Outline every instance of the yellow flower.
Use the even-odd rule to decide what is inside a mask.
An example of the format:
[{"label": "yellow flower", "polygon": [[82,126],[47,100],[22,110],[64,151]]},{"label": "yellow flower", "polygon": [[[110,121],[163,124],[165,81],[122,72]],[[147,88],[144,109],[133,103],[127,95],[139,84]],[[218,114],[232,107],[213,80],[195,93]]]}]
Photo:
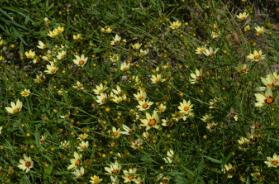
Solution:
[{"label": "yellow flower", "polygon": [[237,148],[243,151],[247,151],[249,143],[249,140],[247,138],[243,137],[242,137],[238,140],[238,144],[241,145]]},{"label": "yellow flower", "polygon": [[121,41],[121,37],[120,36],[116,34],[114,39],[111,41],[111,45],[116,45]]},{"label": "yellow flower", "polygon": [[128,63],[124,62],[121,64],[121,70],[124,71],[128,71],[130,67],[130,63],[126,64]]},{"label": "yellow flower", "polygon": [[167,176],[163,176],[165,175],[161,173],[157,176],[157,180],[160,181],[160,184],[165,184],[169,183],[169,182],[171,178],[172,177]]},{"label": "yellow flower", "polygon": [[237,15],[237,18],[242,21],[248,19],[246,18],[250,15],[245,12],[243,13],[239,13],[241,14]]},{"label": "yellow flower", "polygon": [[233,110],[235,109],[230,109],[230,113],[227,115],[230,119],[234,119],[236,122],[238,119],[238,117],[235,111]]},{"label": "yellow flower", "polygon": [[62,33],[64,31],[64,27],[60,27],[60,26],[56,29],[54,29],[57,33],[58,34]]},{"label": "yellow flower", "polygon": [[63,59],[63,57],[64,59],[66,55],[66,51],[62,51],[58,53],[57,58],[59,60]]},{"label": "yellow flower", "polygon": [[97,184],[101,182],[103,180],[99,178],[100,177],[95,175],[92,177],[90,177],[91,181],[90,179],[90,183],[95,184]]},{"label": "yellow flower", "polygon": [[211,132],[215,131],[218,124],[213,121],[211,123],[207,123],[207,124],[206,128]]},{"label": "yellow flower", "polygon": [[125,130],[120,132],[120,133],[126,135],[131,135],[134,131],[134,129],[130,129],[128,126],[124,125],[121,127]]},{"label": "yellow flower", "polygon": [[275,98],[274,100],[273,95],[270,87],[267,87],[266,92],[265,90],[265,94],[258,93],[256,94],[255,95],[257,102],[255,105],[256,107],[260,107],[269,105],[273,103],[275,103]]},{"label": "yellow flower", "polygon": [[251,53],[246,57],[250,59],[253,61],[258,61],[262,59],[265,59],[265,55],[262,54],[262,50],[256,51],[255,49],[253,54]]},{"label": "yellow flower", "polygon": [[196,54],[203,54],[206,50],[207,49],[206,46],[201,46],[203,47],[197,47],[196,52]]},{"label": "yellow flower", "polygon": [[156,110],[161,113],[165,111],[167,107],[165,106],[167,105],[163,105],[162,102],[160,105]]},{"label": "yellow flower", "polygon": [[171,126],[172,124],[170,119],[168,118],[164,119],[162,119],[162,126]]},{"label": "yellow flower", "polygon": [[149,49],[144,50],[140,49],[140,56],[144,57],[145,56],[149,53]]},{"label": "yellow flower", "polygon": [[74,86],[73,84],[73,88],[81,90],[84,89],[83,84],[81,84],[78,80]]},{"label": "yellow flower", "polygon": [[136,43],[133,45],[132,44],[133,49],[138,50],[139,50],[142,44]]},{"label": "yellow flower", "polygon": [[239,66],[235,67],[237,73],[240,74],[247,74],[248,71],[247,66],[246,64],[240,64],[242,65],[237,65]]},{"label": "yellow flower", "polygon": [[267,161],[263,162],[266,164],[267,164],[268,167],[275,167],[275,168],[279,166],[279,156],[276,155],[278,154],[274,154],[272,158],[271,157],[267,157]]},{"label": "yellow flower", "polygon": [[120,128],[117,129],[114,127],[113,126],[111,131],[110,131],[113,137],[111,138],[119,138],[120,136]]},{"label": "yellow flower", "polygon": [[211,109],[219,107],[218,106],[218,101],[215,97],[214,99],[211,99],[209,103],[210,104],[209,108]]},{"label": "yellow flower", "polygon": [[37,47],[40,49],[46,49],[48,46],[41,41],[40,40]]},{"label": "yellow flower", "polygon": [[255,27],[257,34],[261,35],[265,32],[265,28],[262,26],[263,27],[257,26],[259,27]]},{"label": "yellow flower", "polygon": [[124,175],[124,176],[121,177],[124,179],[124,183],[131,182],[131,181],[135,181],[136,177],[135,179],[136,169],[137,168],[130,168],[128,171],[126,170],[123,171]]},{"label": "yellow flower", "polygon": [[28,53],[27,50],[25,53],[26,57],[30,59],[34,58],[35,54],[35,52],[31,50],[30,49]]},{"label": "yellow flower", "polygon": [[31,158],[32,157],[26,157],[28,156],[24,155],[24,159],[20,159],[19,162],[21,163],[17,166],[24,171],[24,169],[26,173],[30,171],[31,167],[32,169],[34,164],[33,162]]},{"label": "yellow flower", "polygon": [[192,84],[196,84],[197,83],[201,80],[202,74],[202,69],[198,70],[197,68],[195,72],[196,73],[191,73],[190,75],[192,79],[190,79],[190,83]]},{"label": "yellow flower", "polygon": [[93,90],[96,95],[98,95],[104,92],[107,88],[107,87],[102,84],[102,83],[98,86],[97,85],[95,90],[94,88]]},{"label": "yellow flower", "polygon": [[106,103],[107,99],[107,94],[103,93],[101,93],[98,97],[97,95],[97,99],[96,102],[100,104],[98,105],[104,105],[102,104]]},{"label": "yellow flower", "polygon": [[78,137],[78,139],[82,141],[83,140],[87,139],[88,138],[88,134],[84,133],[85,134],[80,134]]},{"label": "yellow flower", "polygon": [[247,31],[245,32],[250,31],[250,26],[248,25],[244,27],[244,31]]},{"label": "yellow flower", "polygon": [[86,142],[82,141],[77,148],[78,150],[83,151],[89,147],[89,143],[87,140]]},{"label": "yellow flower", "polygon": [[21,93],[22,96],[25,97],[29,96],[30,92],[29,88],[28,90],[26,89],[24,89]]},{"label": "yellow flower", "polygon": [[224,169],[222,169],[223,172],[228,174],[228,178],[232,178],[235,172],[236,172],[235,168],[236,167],[231,165],[233,164],[229,163],[227,164],[226,164]]},{"label": "yellow flower", "polygon": [[211,36],[212,36],[213,39],[219,36],[219,33],[217,32],[212,32]]},{"label": "yellow flower", "polygon": [[54,62],[50,62],[50,65],[47,65],[47,70],[43,71],[48,74],[52,74],[56,73],[56,72],[58,69],[59,68],[54,65]]},{"label": "yellow flower", "polygon": [[74,152],[74,159],[72,159],[70,160],[71,164],[67,167],[67,170],[69,170],[73,168],[77,168],[82,165],[81,161],[82,157],[82,154],[78,154],[77,152]]},{"label": "yellow flower", "polygon": [[192,107],[193,107],[193,103],[192,105],[190,99],[188,102],[184,99],[183,98],[183,102],[180,102],[180,106],[178,108],[182,114],[183,113],[188,112],[193,110]]},{"label": "yellow flower", "polygon": [[118,54],[113,54],[113,55],[109,57],[112,62],[117,62],[119,58]]},{"label": "yellow flower", "polygon": [[203,122],[207,122],[212,119],[213,119],[213,116],[211,114],[207,115],[209,114],[205,114],[201,119]]},{"label": "yellow flower", "polygon": [[170,28],[173,29],[178,29],[181,25],[182,24],[178,21],[175,21],[171,23]]},{"label": "yellow flower", "polygon": [[76,34],[78,35],[73,35],[73,39],[75,40],[79,40],[81,38],[81,34]]},{"label": "yellow flower", "polygon": [[122,93],[123,93],[121,88],[120,88],[117,84],[116,89],[112,89],[113,93],[115,93],[117,95],[122,95]]},{"label": "yellow flower", "polygon": [[106,26],[105,28],[101,28],[101,32],[106,33],[111,33],[112,29],[111,28]]},{"label": "yellow flower", "polygon": [[140,110],[138,111],[144,111],[149,109],[153,103],[154,102],[148,102],[150,101],[141,100],[143,101],[138,101],[139,105],[136,107]]},{"label": "yellow flower", "polygon": [[84,173],[84,168],[82,167],[79,169],[77,169],[73,172],[71,173],[74,175],[76,179],[81,178],[83,177]]},{"label": "yellow flower", "polygon": [[75,55],[76,59],[73,60],[74,63],[78,66],[79,66],[83,67],[86,63],[88,59],[89,58],[85,57],[83,54],[80,56]]},{"label": "yellow flower", "polygon": [[205,51],[202,53],[208,57],[213,57],[219,49],[220,48],[218,48],[213,51],[212,47],[210,47],[210,48],[205,50]]},{"label": "yellow flower", "polygon": [[257,180],[262,181],[263,181],[263,178],[259,172],[255,173],[251,173],[251,176],[257,178]]},{"label": "yellow flower", "polygon": [[48,34],[49,37],[53,38],[57,37],[58,33],[56,29],[52,30],[54,31],[49,31]]},{"label": "yellow flower", "polygon": [[115,174],[119,174],[121,170],[121,166],[116,160],[115,163],[112,163],[108,166],[110,167],[105,167],[104,170],[109,173],[114,175]]},{"label": "yellow flower", "polygon": [[276,86],[277,86],[279,85],[278,81],[279,80],[275,78],[272,74],[268,74],[266,78],[261,77],[261,81],[264,82],[262,83],[272,89]]},{"label": "yellow flower", "polygon": [[131,142],[131,146],[133,149],[137,149],[138,148],[142,145],[143,141],[143,140],[139,138],[135,140],[136,141]]},{"label": "yellow flower", "polygon": [[142,124],[139,126],[145,126],[147,131],[148,130],[151,128],[154,128],[158,129],[159,128],[158,123],[159,123],[159,119],[158,115],[156,111],[153,111],[152,117],[149,113],[146,113],[146,119],[141,120]]},{"label": "yellow flower", "polygon": [[166,162],[164,163],[172,163],[172,159],[174,159],[174,151],[173,150],[169,150],[167,153],[167,155],[168,157],[162,159]]},{"label": "yellow flower", "polygon": [[172,119],[176,121],[180,120],[182,118],[182,114],[183,113],[179,112],[174,111],[176,112],[172,114]]},{"label": "yellow flower", "polygon": [[134,94],[135,99],[138,101],[145,100],[147,97],[147,95],[145,91],[141,91],[141,90],[136,94]]},{"label": "yellow flower", "polygon": [[6,109],[8,113],[13,114],[20,112],[22,108],[22,102],[18,99],[16,103],[16,104],[13,102],[11,102],[11,107],[5,107],[5,109]]},{"label": "yellow flower", "polygon": [[161,74],[157,74],[157,76],[153,75],[152,74],[151,79],[152,83],[156,84],[157,83],[166,81],[165,80],[164,78],[163,80]]},{"label": "yellow flower", "polygon": [[122,102],[123,98],[119,96],[115,95],[113,95],[112,101],[118,104],[118,103]]}]

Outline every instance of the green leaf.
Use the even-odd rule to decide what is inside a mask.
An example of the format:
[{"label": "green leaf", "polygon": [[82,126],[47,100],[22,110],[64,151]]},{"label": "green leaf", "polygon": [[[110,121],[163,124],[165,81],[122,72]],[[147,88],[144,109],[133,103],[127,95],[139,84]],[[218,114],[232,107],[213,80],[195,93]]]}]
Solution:
[{"label": "green leaf", "polygon": [[36,146],[39,147],[40,145],[39,141],[40,139],[40,134],[38,130],[38,126],[36,126],[35,136]]},{"label": "green leaf", "polygon": [[248,175],[247,179],[246,184],[250,184],[250,179]]},{"label": "green leaf", "polygon": [[206,156],[204,156],[204,157],[213,162],[221,164],[222,162],[219,160]]},{"label": "green leaf", "polygon": [[15,33],[23,43],[27,46],[28,46],[28,45],[22,37],[14,27],[11,28],[13,29]]},{"label": "green leaf", "polygon": [[44,180],[48,178],[50,175],[52,171],[53,167],[53,165],[50,166],[46,167],[48,168],[45,168],[44,172],[43,177]]},{"label": "green leaf", "polygon": [[20,45],[20,55],[23,56],[24,55],[24,51],[23,42],[21,40]]}]

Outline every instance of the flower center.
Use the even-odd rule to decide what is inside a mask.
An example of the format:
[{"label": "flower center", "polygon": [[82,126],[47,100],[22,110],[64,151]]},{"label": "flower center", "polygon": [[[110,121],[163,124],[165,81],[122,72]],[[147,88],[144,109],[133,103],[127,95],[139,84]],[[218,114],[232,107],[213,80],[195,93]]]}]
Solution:
[{"label": "flower center", "polygon": [[266,103],[270,104],[274,101],[272,97],[268,97],[265,99],[265,103]]},{"label": "flower center", "polygon": [[200,81],[201,80],[201,76],[197,76],[199,77],[196,77],[196,81]]},{"label": "flower center", "polygon": [[158,78],[154,81],[156,82],[160,82],[162,80]]},{"label": "flower center", "polygon": [[13,113],[15,113],[19,112],[19,108],[17,108],[13,110]]},{"label": "flower center", "polygon": [[83,150],[84,150],[88,147],[85,145],[80,148]]},{"label": "flower center", "polygon": [[83,65],[84,63],[83,59],[82,61],[81,59],[79,62],[79,65]]},{"label": "flower center", "polygon": [[146,109],[146,107],[147,109],[149,105],[146,103],[142,105],[142,108]]},{"label": "flower center", "polygon": [[242,147],[246,148],[247,147],[247,143],[245,142],[241,144],[242,146]]},{"label": "flower center", "polygon": [[117,99],[116,102],[119,103],[121,102],[121,99]]},{"label": "flower center", "polygon": [[271,89],[276,85],[273,84],[268,84],[268,85]]},{"label": "flower center", "polygon": [[116,137],[118,136],[118,132],[114,132],[113,136]]},{"label": "flower center", "polygon": [[250,142],[256,142],[257,141],[257,137],[252,137],[254,138],[250,138]]},{"label": "flower center", "polygon": [[278,160],[274,160],[270,163],[272,163],[272,165],[276,166],[278,164]]},{"label": "flower center", "polygon": [[214,55],[214,53],[210,53],[209,55],[208,53],[208,56],[213,57]]},{"label": "flower center", "polygon": [[260,59],[260,55],[256,55],[255,54],[254,59]]},{"label": "flower center", "polygon": [[105,30],[105,33],[110,33],[110,31],[109,30]]},{"label": "flower center", "polygon": [[262,34],[263,34],[263,31],[261,30],[257,33]]},{"label": "flower center", "polygon": [[186,105],[184,108],[184,111],[188,111],[189,109],[188,105],[187,107]]},{"label": "flower center", "polygon": [[94,183],[97,183],[101,180],[99,178],[95,178],[94,181]]},{"label": "flower center", "polygon": [[50,73],[51,71],[51,73],[55,73],[56,69],[51,69]]},{"label": "flower center", "polygon": [[164,108],[159,108],[160,113],[161,112],[164,111]]},{"label": "flower center", "polygon": [[100,101],[103,103],[107,102],[106,101],[106,98],[104,98]]},{"label": "flower center", "polygon": [[129,180],[133,180],[134,178],[135,177],[131,175],[129,176],[128,177]]},{"label": "flower center", "polygon": [[235,172],[234,169],[229,169],[228,172],[230,173],[234,173]]},{"label": "flower center", "polygon": [[23,96],[27,96],[29,94],[27,92],[23,92]]},{"label": "flower center", "polygon": [[236,115],[233,113],[232,113],[228,116],[231,118],[232,118]]},{"label": "flower center", "polygon": [[82,89],[82,85],[80,84],[76,87],[80,89],[81,87]]},{"label": "flower center", "polygon": [[215,129],[215,125],[211,125],[210,128],[211,130]]},{"label": "flower center", "polygon": [[78,167],[79,166],[81,161],[79,159],[75,162],[75,166]]},{"label": "flower center", "polygon": [[141,100],[145,97],[141,96],[137,99]]},{"label": "flower center", "polygon": [[242,69],[241,72],[242,73],[246,73],[246,69]]},{"label": "flower center", "polygon": [[47,46],[48,45],[44,44],[43,48],[47,48]]},{"label": "flower center", "polygon": [[28,55],[28,58],[32,58],[33,56],[32,55]]},{"label": "flower center", "polygon": [[65,56],[65,54],[63,54],[62,53],[61,58],[64,58]]},{"label": "flower center", "polygon": [[200,53],[203,53],[205,50],[206,49],[200,49]]},{"label": "flower center", "polygon": [[83,135],[79,136],[83,139],[85,139],[85,135]]},{"label": "flower center", "polygon": [[148,123],[148,124],[150,127],[155,125],[156,123],[156,119],[154,118],[152,119],[150,119]]},{"label": "flower center", "polygon": [[25,164],[25,165],[28,169],[31,165],[31,162],[29,161],[28,160]]},{"label": "flower center", "polygon": [[103,91],[103,89],[99,90],[99,93],[102,93]]},{"label": "flower center", "polygon": [[178,25],[176,24],[172,27],[177,28],[178,28]]},{"label": "flower center", "polygon": [[165,178],[163,179],[162,179],[161,183],[165,184],[169,181]]},{"label": "flower center", "polygon": [[57,30],[57,32],[59,35],[62,31],[63,30]]},{"label": "flower center", "polygon": [[128,70],[128,67],[124,67],[123,70],[126,71]]},{"label": "flower center", "polygon": [[118,44],[119,41],[115,40],[117,41],[114,41],[114,45]]},{"label": "flower center", "polygon": [[241,17],[238,19],[242,20],[245,20],[245,17]]},{"label": "flower center", "polygon": [[117,174],[119,171],[116,169],[115,169],[110,173],[115,174]]},{"label": "flower center", "polygon": [[214,36],[218,36],[218,32],[217,34],[215,31]]}]

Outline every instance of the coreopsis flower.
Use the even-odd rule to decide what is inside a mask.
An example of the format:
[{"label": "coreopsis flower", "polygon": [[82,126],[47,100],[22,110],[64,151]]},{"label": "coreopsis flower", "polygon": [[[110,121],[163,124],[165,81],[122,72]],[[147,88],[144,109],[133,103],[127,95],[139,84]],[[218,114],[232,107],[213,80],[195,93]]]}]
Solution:
[{"label": "coreopsis flower", "polygon": [[265,94],[258,93],[256,94],[255,95],[257,102],[256,104],[255,102],[255,106],[257,107],[260,107],[270,105],[274,103],[275,103],[275,99],[273,97],[272,91],[270,87],[266,87],[268,88],[266,89]]},{"label": "coreopsis flower", "polygon": [[46,61],[51,61],[53,59],[52,54],[53,53],[49,50],[48,50],[46,55],[41,58]]},{"label": "coreopsis flower", "polygon": [[40,57],[35,57],[37,58],[34,58],[32,62],[35,64],[39,61]]},{"label": "coreopsis flower", "polygon": [[109,173],[114,175],[115,174],[119,174],[121,170],[122,167],[116,160],[115,163],[112,163],[108,166],[110,167],[105,167],[104,170]]},{"label": "coreopsis flower", "polygon": [[217,127],[218,123],[215,123],[213,120],[211,123],[207,123],[207,124],[206,128],[211,132],[215,131]]},{"label": "coreopsis flower", "polygon": [[251,130],[251,132],[254,132],[260,129],[261,128],[261,124],[257,123],[258,124],[253,124],[250,126]]},{"label": "coreopsis flower", "polygon": [[81,161],[82,157],[82,154],[78,154],[77,152],[74,152],[74,159],[72,159],[70,160],[71,164],[67,167],[67,170],[69,170],[73,168],[75,168],[75,169],[82,165]]},{"label": "coreopsis flower", "polygon": [[248,71],[247,66],[246,64],[240,64],[242,65],[237,65],[239,66],[235,67],[237,74],[247,74]]},{"label": "coreopsis flower", "polygon": [[242,137],[237,141],[240,146],[237,148],[243,151],[247,151],[249,143],[249,140],[247,138],[243,137]]},{"label": "coreopsis flower", "polygon": [[251,176],[257,178],[257,180],[261,181],[265,180],[264,179],[261,174],[262,173],[256,172],[258,173],[251,173]]},{"label": "coreopsis flower", "polygon": [[171,121],[172,120],[167,117],[166,119],[162,119],[162,126],[171,126],[172,125]]},{"label": "coreopsis flower", "polygon": [[144,57],[145,56],[149,53],[149,49],[144,50],[140,49],[140,56]]},{"label": "coreopsis flower", "polygon": [[59,60],[64,59],[66,55],[66,51],[62,51],[58,53],[57,58]]},{"label": "coreopsis flower", "polygon": [[106,93],[101,93],[98,97],[97,95],[97,100],[95,101],[101,105],[104,105],[102,104],[106,103],[107,99],[108,98]]},{"label": "coreopsis flower", "polygon": [[142,178],[138,177],[134,182],[137,184],[144,184],[144,178]]},{"label": "coreopsis flower", "polygon": [[201,119],[202,121],[206,123],[207,122],[211,120],[212,118],[213,120],[213,116],[210,114],[205,114]]},{"label": "coreopsis flower", "polygon": [[85,57],[83,54],[80,56],[75,55],[76,59],[73,60],[74,63],[78,66],[79,66],[83,67],[86,63],[88,59],[89,58]]},{"label": "coreopsis flower", "polygon": [[250,142],[251,143],[253,144],[257,142],[258,141],[258,137],[255,132],[254,132],[249,133],[248,131],[247,136],[247,138]]},{"label": "coreopsis flower", "polygon": [[54,38],[55,38],[59,35],[58,34],[57,30],[54,29],[53,31],[50,31],[47,33],[49,37]]},{"label": "coreopsis flower", "polygon": [[275,168],[279,166],[279,156],[276,154],[275,153],[271,159],[271,157],[267,157],[267,161],[263,162],[266,164],[267,164],[268,167],[275,167]]},{"label": "coreopsis flower", "polygon": [[15,114],[21,111],[22,107],[22,102],[18,99],[16,103],[16,104],[13,102],[11,102],[11,107],[5,107],[5,109],[6,109],[8,113],[13,114]]},{"label": "coreopsis flower", "polygon": [[250,31],[251,27],[250,29],[250,25],[248,25],[244,27],[244,30],[245,32]]},{"label": "coreopsis flower", "polygon": [[153,103],[154,102],[150,102],[147,100],[148,101],[143,100],[142,101],[138,101],[139,105],[136,107],[140,110],[138,111],[144,111],[149,109]]},{"label": "coreopsis flower", "polygon": [[42,144],[45,142],[46,138],[46,136],[45,135],[41,135],[41,139],[40,139],[39,143]]},{"label": "coreopsis flower", "polygon": [[18,166],[19,168],[26,172],[26,173],[30,171],[31,167],[32,169],[34,165],[34,163],[31,158],[30,155],[28,158],[25,154],[24,156],[24,159],[21,159],[19,160],[20,164]]},{"label": "coreopsis flower", "polygon": [[78,137],[78,139],[82,141],[88,138],[88,134],[84,133],[85,134],[80,134]]},{"label": "coreopsis flower", "polygon": [[62,33],[64,31],[64,27],[60,27],[60,25],[58,28],[54,29],[58,34]]},{"label": "coreopsis flower", "polygon": [[129,170],[125,170],[123,171],[124,175],[124,176],[121,177],[124,179],[124,183],[131,182],[131,181],[135,181],[136,179],[135,174],[136,176],[136,168],[130,168]]},{"label": "coreopsis flower", "polygon": [[62,147],[65,149],[66,149],[70,148],[70,142],[65,140],[63,141],[65,142],[61,142],[60,145]]},{"label": "coreopsis flower", "polygon": [[123,92],[121,88],[120,88],[117,84],[116,89],[112,89],[113,92],[117,95],[122,95]]},{"label": "coreopsis flower", "polygon": [[248,17],[250,15],[245,12],[242,12],[244,13],[240,13],[239,15],[236,15],[237,18],[242,21],[246,20]]},{"label": "coreopsis flower", "polygon": [[50,65],[45,66],[47,67],[47,70],[43,71],[48,74],[52,74],[56,73],[56,72],[58,69],[59,68],[55,66],[54,62],[50,62]]},{"label": "coreopsis flower", "polygon": [[119,184],[120,182],[118,177],[116,176],[110,176],[110,178],[112,182],[111,184]]},{"label": "coreopsis flower", "polygon": [[191,84],[195,84],[199,82],[200,80],[201,82],[202,74],[202,69],[198,70],[197,68],[195,72],[196,73],[191,73],[190,75],[191,79],[189,80]]},{"label": "coreopsis flower", "polygon": [[96,89],[93,89],[94,93],[97,95],[98,95],[104,92],[107,88],[106,86],[105,86],[101,83],[98,87],[96,84]]},{"label": "coreopsis flower", "polygon": [[238,119],[237,113],[233,110],[235,109],[230,109],[230,113],[227,115],[230,119],[234,119],[236,122]]},{"label": "coreopsis flower", "polygon": [[155,83],[163,82],[166,80],[162,78],[161,74],[157,74],[157,76],[153,75],[152,74],[151,79],[152,83],[157,84]]},{"label": "coreopsis flower", "polygon": [[121,127],[125,130],[120,132],[120,133],[126,135],[131,135],[134,131],[134,129],[132,129],[125,125],[124,125]]},{"label": "coreopsis flower", "polygon": [[91,179],[90,182],[92,184],[96,184],[100,183],[103,179],[99,178],[99,176],[94,175],[94,176],[89,178]]},{"label": "coreopsis flower", "polygon": [[121,64],[121,70],[124,71],[128,71],[130,67],[130,63],[126,64],[128,63],[124,62]]},{"label": "coreopsis flower", "polygon": [[179,109],[181,113],[185,113],[193,110],[192,107],[193,107],[193,103],[192,105],[190,99],[188,102],[184,99],[183,98],[183,102],[180,102],[180,106],[178,106],[178,110]]},{"label": "coreopsis flower", "polygon": [[214,32],[214,30],[211,34],[211,35],[213,39],[219,36],[219,32]]},{"label": "coreopsis flower", "polygon": [[141,101],[146,99],[147,97],[147,95],[145,91],[141,91],[141,90],[136,94],[134,94],[134,96],[137,101]]},{"label": "coreopsis flower", "polygon": [[109,27],[105,26],[104,28],[101,28],[101,32],[106,33],[111,33],[112,29]]},{"label": "coreopsis flower", "polygon": [[31,50],[30,49],[28,53],[27,50],[25,53],[26,57],[30,59],[34,58],[35,54],[35,52]]},{"label": "coreopsis flower", "polygon": [[208,57],[213,57],[219,49],[220,48],[218,48],[213,51],[213,49],[211,46],[210,48],[205,50],[205,51],[202,53]]},{"label": "coreopsis flower", "polygon": [[145,140],[149,139],[150,135],[148,132],[143,132],[143,134],[142,135]]},{"label": "coreopsis flower", "polygon": [[167,106],[162,104],[162,102],[156,110],[160,113],[164,112],[166,110]]},{"label": "coreopsis flower", "polygon": [[121,41],[121,37],[120,36],[116,34],[114,38],[111,42],[111,45],[116,45]]},{"label": "coreopsis flower", "polygon": [[172,163],[172,159],[174,159],[174,151],[173,150],[169,150],[167,153],[167,156],[169,157],[163,158],[166,164],[167,163]]},{"label": "coreopsis flower", "polygon": [[132,48],[136,50],[139,50],[142,44],[136,43],[133,45],[132,44]]},{"label": "coreopsis flower", "polygon": [[78,80],[75,85],[71,86],[76,89],[83,90],[84,89],[83,84],[81,84]]},{"label": "coreopsis flower", "polygon": [[89,147],[89,143],[87,140],[86,142],[82,141],[77,148],[78,150],[83,151]]},{"label": "coreopsis flower", "polygon": [[256,51],[255,49],[253,54],[251,53],[246,57],[252,60],[252,61],[256,61],[257,62],[262,59],[265,59],[265,55],[262,54],[262,50]]},{"label": "coreopsis flower", "polygon": [[28,89],[24,89],[20,94],[24,97],[25,97],[29,96],[30,92],[30,90]]},{"label": "coreopsis flower", "polygon": [[119,55],[117,54],[113,54],[113,55],[109,57],[112,62],[117,62],[119,58]]},{"label": "coreopsis flower", "polygon": [[40,49],[46,49],[48,46],[41,41],[39,41],[37,47]]},{"label": "coreopsis flower", "polygon": [[157,176],[157,180],[160,181],[160,184],[165,184],[169,183],[169,182],[171,178],[172,177],[166,176],[163,175],[165,174],[161,173]]},{"label": "coreopsis flower", "polygon": [[138,148],[143,144],[143,140],[139,138],[134,141],[131,141],[131,146],[133,149],[137,149]]},{"label": "coreopsis flower", "polygon": [[234,165],[233,167],[231,163],[227,163],[229,164],[226,164],[224,169],[222,169],[223,172],[228,174],[228,178],[232,178],[233,176],[236,171],[235,167]]},{"label": "coreopsis flower", "polygon": [[214,98],[215,99],[211,99],[209,103],[210,104],[209,108],[211,109],[219,107],[218,106],[218,99]]},{"label": "coreopsis flower", "polygon": [[183,116],[184,115],[180,112],[174,111],[176,112],[172,114],[172,119],[176,121],[180,120]]},{"label": "coreopsis flower", "polygon": [[255,28],[258,35],[262,35],[265,31],[265,29],[262,25],[262,27],[259,26],[255,27]]},{"label": "coreopsis flower", "polygon": [[82,178],[84,174],[84,169],[82,166],[79,170],[78,168],[73,172],[72,173],[75,177],[77,179]]},{"label": "coreopsis flower", "polygon": [[199,54],[203,54],[207,49],[206,46],[201,46],[203,47],[197,47],[196,52],[196,54],[201,55]]},{"label": "coreopsis flower", "polygon": [[147,131],[148,130],[151,128],[154,128],[158,129],[159,128],[158,123],[159,123],[159,119],[158,115],[156,111],[153,111],[152,117],[149,113],[146,113],[146,119],[141,120],[142,124],[139,126],[145,126]]},{"label": "coreopsis flower", "polygon": [[178,29],[181,25],[181,23],[179,21],[175,21],[171,23],[169,27],[172,29]]},{"label": "coreopsis flower", "polygon": [[81,38],[81,34],[76,34],[78,35],[73,35],[73,39],[75,40],[79,40]]},{"label": "coreopsis flower", "polygon": [[279,84],[278,79],[275,78],[272,74],[268,74],[266,78],[261,77],[261,81],[264,82],[262,83],[272,89],[276,86],[278,86]]},{"label": "coreopsis flower", "polygon": [[112,138],[119,138],[121,134],[120,132],[121,132],[120,128],[116,129],[115,127],[112,127],[112,130],[108,132],[112,135]]},{"label": "coreopsis flower", "polygon": [[118,104],[118,103],[122,102],[123,98],[121,96],[113,95],[112,101]]}]

